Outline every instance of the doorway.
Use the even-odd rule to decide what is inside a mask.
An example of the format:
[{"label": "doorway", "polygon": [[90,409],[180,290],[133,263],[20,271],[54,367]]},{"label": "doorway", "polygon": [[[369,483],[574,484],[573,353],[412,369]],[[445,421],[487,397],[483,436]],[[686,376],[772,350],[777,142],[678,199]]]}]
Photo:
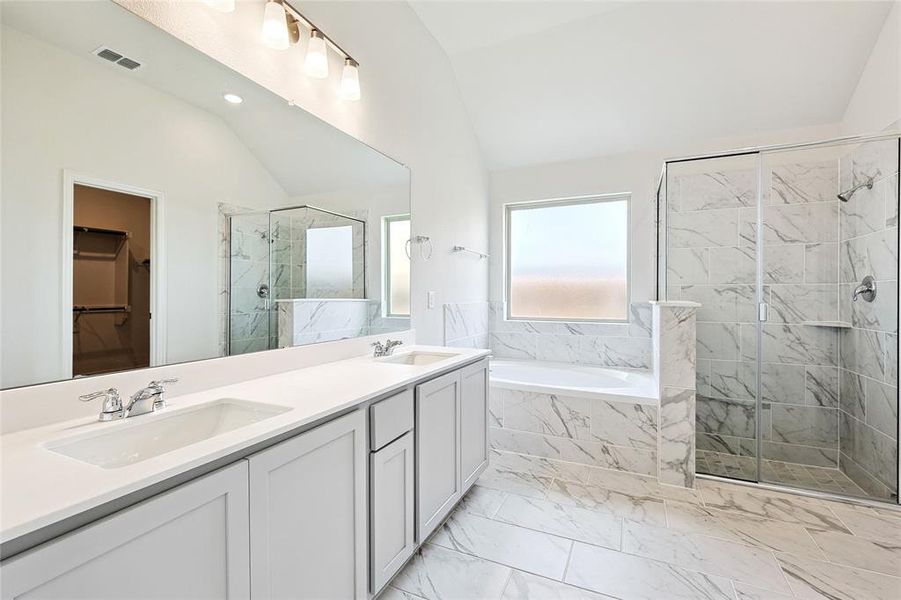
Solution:
[{"label": "doorway", "polygon": [[72,375],[77,377],[147,367],[151,365],[151,278],[154,262],[151,253],[151,198],[93,186],[75,183],[73,187],[72,254],[72,294],[71,298],[72,330]]}]

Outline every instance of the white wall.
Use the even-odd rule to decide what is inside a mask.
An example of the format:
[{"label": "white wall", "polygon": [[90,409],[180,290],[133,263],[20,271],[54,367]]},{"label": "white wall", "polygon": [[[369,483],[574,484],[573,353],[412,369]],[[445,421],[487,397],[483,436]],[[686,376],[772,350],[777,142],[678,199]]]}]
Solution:
[{"label": "white wall", "polygon": [[[239,2],[235,13],[218,13],[197,2],[158,2],[151,0],[115,0],[140,15],[281,96],[409,166],[412,172],[412,209],[414,234],[431,236],[435,251],[430,261],[414,260],[412,311],[418,342],[441,343],[443,336],[443,303],[487,299],[488,271],[486,263],[449,252],[455,243],[484,249],[488,242],[487,175],[482,165],[481,154],[446,56],[406,2],[312,2],[299,5],[303,12],[343,46],[361,63],[362,102],[346,103],[334,94],[340,75],[341,61],[332,53],[329,80],[315,80],[304,76],[300,67],[304,51],[296,47],[282,52],[268,50],[259,41],[262,1]],[[437,291],[437,302],[434,310],[426,309],[426,291]]]},{"label": "white wall", "polygon": [[[62,336],[72,332],[60,330],[62,169],[164,193],[167,264],[167,359],[169,363],[218,356],[217,229],[217,202],[268,208],[288,201],[285,193],[221,119],[173,97],[136,82],[89,58],[78,57],[5,26],[2,33],[3,109],[2,254],[3,285],[0,294],[3,336],[2,387],[64,378],[58,349]],[[98,136],[97,123],[117,123]]]},{"label": "white wall", "polygon": [[901,3],[896,2],[885,22],[847,107],[841,125],[843,133],[851,135],[873,133],[883,130],[901,119]]},{"label": "white wall", "polygon": [[504,217],[503,206],[508,203],[564,197],[619,192],[631,192],[631,302],[642,302],[655,298],[655,220],[657,182],[665,159],[750,146],[821,140],[837,136],[839,132],[838,124],[817,127],[761,133],[750,136],[707,140],[676,148],[663,148],[647,152],[609,156],[583,160],[532,166],[491,172],[491,301],[504,301],[503,221]]}]

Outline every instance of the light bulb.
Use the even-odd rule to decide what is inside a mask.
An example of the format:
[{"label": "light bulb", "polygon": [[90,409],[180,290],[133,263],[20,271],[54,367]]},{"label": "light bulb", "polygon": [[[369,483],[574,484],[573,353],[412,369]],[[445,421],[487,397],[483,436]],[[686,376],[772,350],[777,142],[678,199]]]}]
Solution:
[{"label": "light bulb", "polygon": [[322,33],[317,30],[313,29],[307,50],[304,65],[304,69],[307,75],[316,78],[324,78],[328,77],[328,58],[326,48],[326,44]]},{"label": "light bulb", "polygon": [[203,0],[206,5],[218,11],[227,13],[235,11],[235,0]]},{"label": "light bulb", "polygon": [[361,97],[361,93],[358,70],[358,65],[352,58],[347,58],[343,68],[339,91],[339,94],[342,99],[350,101],[358,101]]},{"label": "light bulb", "polygon": [[274,0],[269,0],[265,6],[261,35],[263,44],[273,49],[282,50],[289,48],[289,34],[285,10],[281,4]]}]

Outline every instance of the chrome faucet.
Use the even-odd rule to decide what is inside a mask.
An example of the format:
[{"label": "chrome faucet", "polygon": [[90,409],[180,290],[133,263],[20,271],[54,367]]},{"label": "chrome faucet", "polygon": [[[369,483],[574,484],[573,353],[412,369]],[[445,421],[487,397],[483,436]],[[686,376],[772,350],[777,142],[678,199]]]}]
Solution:
[{"label": "chrome faucet", "polygon": [[378,341],[371,344],[374,348],[373,355],[375,357],[383,357],[392,355],[395,347],[402,345],[402,341],[388,339],[383,345],[380,341]]},{"label": "chrome faucet", "polygon": [[859,297],[863,298],[864,301],[872,303],[876,296],[876,283],[873,277],[867,274],[863,279],[860,285],[857,286],[852,293],[852,301],[856,302]]},{"label": "chrome faucet", "polygon": [[80,401],[86,402],[99,398],[104,398],[102,407],[98,420],[104,422],[127,418],[133,416],[137,416],[165,408],[166,404],[163,395],[165,391],[164,385],[178,382],[177,378],[153,381],[130,397],[127,404],[123,404],[122,400],[116,387],[79,396]]},{"label": "chrome faucet", "polygon": [[156,380],[152,381],[146,386],[131,396],[127,405],[123,407],[123,419],[132,416],[137,416],[165,408],[166,404],[163,395],[165,391],[164,385],[178,382],[177,377],[172,379]]}]

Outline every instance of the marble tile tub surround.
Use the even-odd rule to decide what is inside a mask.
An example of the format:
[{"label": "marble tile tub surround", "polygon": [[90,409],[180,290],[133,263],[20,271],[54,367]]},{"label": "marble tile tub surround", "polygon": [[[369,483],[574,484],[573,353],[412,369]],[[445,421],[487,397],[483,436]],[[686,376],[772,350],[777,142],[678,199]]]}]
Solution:
[{"label": "marble tile tub surround", "polygon": [[531,473],[536,469],[513,470],[494,461],[447,521],[391,583],[382,597],[388,600],[438,600],[470,598],[485,600],[725,599],[734,600],[784,600],[799,599],[888,600],[897,598],[901,583],[901,511],[863,507],[701,480],[696,491],[661,485],[651,478],[593,468],[585,484]]},{"label": "marble tile tub surround", "polygon": [[654,370],[659,392],[659,417],[657,441],[658,463],[657,475],[660,482],[690,488],[694,486],[695,473],[696,395],[696,314],[701,305],[695,302],[671,301],[667,302],[652,302],[653,327]]},{"label": "marble tile tub surround", "polygon": [[299,345],[357,337],[368,334],[371,301],[363,299],[337,299],[333,300],[313,299],[276,300],[278,319],[278,347],[282,348]]},{"label": "marble tile tub surround", "polygon": [[[838,321],[838,243],[839,239],[838,160],[833,157],[794,154],[788,157],[767,158],[764,175],[764,231],[762,236],[764,263],[764,298],[770,306],[769,321],[763,326],[762,419],[764,458],[822,467],[838,468],[839,333],[835,328],[810,326],[809,322]],[[701,302],[697,314],[697,448],[754,459],[756,452],[757,309],[756,286],[757,231],[757,157],[697,161],[690,172],[670,169],[667,182],[667,298]]]},{"label": "marble tile tub surround", "polygon": [[592,366],[613,367],[650,370],[652,366],[651,315],[650,303],[645,302],[633,302],[630,307],[629,323],[606,323],[510,320],[505,319],[505,307],[503,302],[490,302],[489,307],[489,346],[494,356],[501,358],[555,362]]},{"label": "marble tile tub surround", "polygon": [[450,303],[444,304],[444,342],[446,346],[457,347],[489,348],[489,320],[490,304],[486,302],[468,302],[466,303]]},{"label": "marble tile tub surround", "polygon": [[[883,499],[897,496],[898,408],[898,313],[898,140],[862,143],[840,158],[840,183],[843,190],[875,177],[873,189],[861,188],[847,202],[839,203],[839,266],[838,270],[840,319],[851,324],[851,329],[843,329],[838,335],[839,357],[839,458],[841,470],[869,494]],[[851,291],[865,275],[871,275],[877,280],[877,295],[874,302],[850,302]]]}]

